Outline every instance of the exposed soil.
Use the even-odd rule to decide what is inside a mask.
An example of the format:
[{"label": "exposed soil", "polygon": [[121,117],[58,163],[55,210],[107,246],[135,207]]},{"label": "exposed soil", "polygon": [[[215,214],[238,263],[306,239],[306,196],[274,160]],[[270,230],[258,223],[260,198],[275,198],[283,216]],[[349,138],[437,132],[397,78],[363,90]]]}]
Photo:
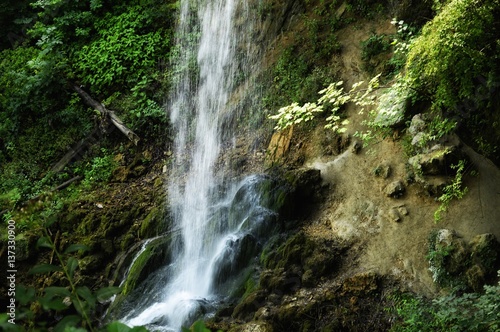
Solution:
[{"label": "exposed soil", "polygon": [[[355,244],[353,248],[360,251],[357,263],[353,268],[357,271],[370,271],[395,277],[405,283],[414,291],[427,295],[435,294],[437,289],[432,280],[427,263],[428,237],[433,229],[444,228],[453,229],[467,241],[478,234],[491,233],[500,239],[500,192],[500,170],[491,162],[464,145],[463,151],[468,155],[479,175],[465,177],[465,184],[468,188],[468,194],[459,201],[452,201],[448,211],[441,222],[435,224],[434,213],[439,205],[435,197],[430,196],[421,185],[408,183],[407,158],[398,137],[394,138],[377,139],[357,154],[348,149],[340,155],[326,156],[318,146],[324,145],[325,136],[323,128],[318,128],[304,142],[305,166],[320,169],[324,182],[333,188],[330,197],[315,217],[315,221],[308,226],[309,232],[320,237],[325,237],[325,225],[329,226],[333,235]],[[360,68],[360,42],[368,37],[371,31],[390,33],[393,27],[387,22],[371,22],[356,28],[350,26],[340,33],[343,50],[341,57],[344,68],[342,72],[348,86],[360,80],[367,80]],[[349,107],[347,111],[350,122],[347,135],[351,136],[357,131],[365,129],[361,123],[366,115],[360,115],[355,107]],[[406,192],[401,198],[388,197],[383,191],[385,186],[398,179],[406,184]],[[376,176],[374,170],[380,166],[389,166],[390,170],[387,178]],[[393,220],[392,209],[398,210],[401,220],[397,222]]]}]

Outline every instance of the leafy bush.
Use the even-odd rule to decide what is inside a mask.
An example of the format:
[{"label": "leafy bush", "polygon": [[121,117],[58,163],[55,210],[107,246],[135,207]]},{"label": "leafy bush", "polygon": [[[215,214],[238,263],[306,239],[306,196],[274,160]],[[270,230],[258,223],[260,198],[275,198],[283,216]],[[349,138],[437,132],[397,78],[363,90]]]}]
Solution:
[{"label": "leafy bush", "polygon": [[270,119],[277,120],[276,130],[283,130],[293,125],[304,123],[313,120],[316,113],[322,113],[325,109],[329,109],[331,113],[326,119],[325,128],[341,133],[347,130],[343,127],[348,124],[347,120],[341,121],[339,114],[341,107],[349,102],[353,102],[362,108],[373,103],[374,96],[370,94],[378,87],[378,81],[380,74],[369,81],[367,89],[361,89],[363,82],[358,82],[353,85],[350,91],[345,92],[343,86],[343,81],[336,82],[331,84],[326,88],[318,92],[321,96],[316,103],[307,103],[300,107],[297,103],[293,103],[278,110],[277,114],[269,116]]},{"label": "leafy bush", "polygon": [[463,332],[467,331],[474,332],[491,332],[500,330],[500,294],[500,284],[493,286],[485,286],[483,294],[473,293],[468,293],[460,295],[454,294],[438,298],[433,301],[429,301],[409,294],[404,294],[395,296],[395,304],[394,308],[399,320],[392,328],[391,331],[396,332],[402,331],[409,332],[413,331],[446,332],[452,331]]},{"label": "leafy bush", "polygon": [[455,165],[450,166],[456,173],[454,178],[450,184],[444,187],[442,195],[437,199],[441,204],[434,214],[434,218],[436,222],[440,221],[443,213],[447,211],[449,204],[452,199],[462,199],[467,192],[469,188],[463,186],[463,180],[465,165],[465,160],[461,160]]},{"label": "leafy bush", "polygon": [[93,185],[98,183],[107,181],[111,178],[113,170],[117,165],[112,155],[108,154],[106,149],[102,149],[104,156],[100,157],[94,157],[90,163],[89,163],[87,168],[84,172],[84,179],[82,182],[84,186],[89,187]]},{"label": "leafy bush", "polygon": [[167,52],[168,42],[160,31],[144,31],[148,23],[149,18],[141,6],[129,6],[127,11],[119,15],[115,13],[109,13],[96,23],[97,34],[90,44],[84,46],[74,53],[73,61],[77,77],[81,77],[82,83],[87,84],[98,93],[102,93],[107,87],[124,85],[133,88],[145,76],[153,76],[159,58]]},{"label": "leafy bush", "polygon": [[[92,317],[96,315],[97,302],[103,302],[122,290],[118,287],[106,287],[93,292],[86,285],[81,285],[78,273],[80,263],[77,256],[88,250],[87,246],[79,244],[72,244],[66,247],[64,251],[60,251],[49,235],[48,229],[44,227],[44,236],[39,238],[36,247],[50,249],[60,265],[46,264],[37,265],[30,270],[29,274],[57,274],[60,284],[56,286],[46,287],[38,293],[34,288],[17,285],[16,290],[16,299],[18,303],[15,320],[16,325],[7,321],[11,318],[6,314],[0,314],[0,327],[7,331],[47,331],[51,330],[58,331],[77,331],[82,332],[98,330],[96,322]],[[143,332],[148,330],[142,327],[132,329],[120,322],[113,322],[99,330],[108,332],[129,331]],[[35,316],[34,311],[41,310],[50,314],[46,316]]]},{"label": "leafy bush", "polygon": [[[452,0],[447,3],[439,14],[423,28],[422,33],[411,45],[407,63],[407,75],[411,82],[413,87],[418,90],[421,96],[427,98],[432,102],[434,109],[456,110],[461,103],[466,100],[471,100],[476,103],[483,104],[487,100],[481,100],[498,78],[498,58],[499,54],[498,41],[498,25],[494,19],[499,16],[500,6],[498,1],[492,0],[486,1],[472,0]],[[488,81],[481,92],[476,91],[479,77],[487,77]]]}]

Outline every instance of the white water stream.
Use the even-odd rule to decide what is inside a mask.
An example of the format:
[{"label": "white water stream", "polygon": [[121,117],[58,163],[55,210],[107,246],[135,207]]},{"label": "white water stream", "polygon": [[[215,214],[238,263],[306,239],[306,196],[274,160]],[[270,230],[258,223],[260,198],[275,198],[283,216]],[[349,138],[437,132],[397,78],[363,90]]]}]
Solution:
[{"label": "white water stream", "polygon": [[[174,158],[168,190],[169,203],[174,215],[175,227],[181,229],[181,238],[173,248],[172,262],[168,268],[169,277],[155,285],[154,300],[128,313],[122,320],[130,326],[145,325],[155,330],[179,331],[182,326],[190,323],[200,312],[205,313],[207,304],[217,301],[219,296],[214,289],[214,276],[220,275],[216,266],[232,255],[228,254],[243,235],[241,228],[252,212],[252,208],[243,216],[243,220],[232,222],[218,216],[226,212],[238,190],[255,182],[255,177],[228,185],[232,181],[224,178],[225,174],[219,161],[223,136],[227,138],[233,135],[227,115],[234,112],[228,100],[235,87],[235,79],[247,65],[248,38],[238,32],[248,35],[248,31],[236,28],[235,21],[244,22],[248,13],[246,1],[230,0],[206,0],[196,1],[182,0],[177,35],[177,45],[179,52],[179,59],[175,67],[178,72],[178,83],[168,108],[175,137]],[[258,198],[247,198],[247,203],[257,205]]]}]

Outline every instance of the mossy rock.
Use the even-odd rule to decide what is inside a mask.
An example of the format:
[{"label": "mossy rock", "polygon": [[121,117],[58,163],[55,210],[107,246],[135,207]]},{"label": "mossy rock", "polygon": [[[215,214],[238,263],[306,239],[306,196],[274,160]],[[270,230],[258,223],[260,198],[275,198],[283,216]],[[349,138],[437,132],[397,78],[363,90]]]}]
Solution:
[{"label": "mossy rock", "polygon": [[472,260],[478,264],[482,265],[490,273],[495,273],[497,270],[498,264],[500,260],[500,245],[495,236],[495,235],[488,233],[475,236],[469,243],[470,248],[471,252],[471,256]]},{"label": "mossy rock", "polygon": [[262,290],[258,290],[252,293],[237,305],[234,309],[232,316],[234,318],[244,320],[248,320],[252,319],[254,314],[259,308],[265,304],[266,300],[266,293]]},{"label": "mossy rock", "polygon": [[139,231],[139,236],[142,238],[149,238],[157,236],[165,231],[168,224],[165,221],[165,213],[162,207],[153,207],[142,221]]},{"label": "mossy rock", "polygon": [[265,255],[265,267],[270,268],[286,268],[296,264],[306,271],[311,269],[311,272],[308,272],[309,277],[314,276],[319,277],[324,276],[334,271],[338,266],[339,254],[340,246],[333,241],[311,239],[303,232],[299,232],[291,237],[277,249]]},{"label": "mossy rock", "polygon": [[161,237],[150,242],[142,252],[135,260],[132,264],[124,282],[122,295],[127,295],[135,288],[138,283],[160,267],[168,263],[171,258],[170,255],[170,246],[172,239],[172,235]]}]

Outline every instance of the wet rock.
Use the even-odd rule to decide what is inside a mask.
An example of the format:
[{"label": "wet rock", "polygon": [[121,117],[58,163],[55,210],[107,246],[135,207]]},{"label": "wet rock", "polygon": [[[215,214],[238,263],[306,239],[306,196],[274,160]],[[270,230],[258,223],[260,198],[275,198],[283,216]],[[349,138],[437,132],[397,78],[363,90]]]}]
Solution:
[{"label": "wet rock", "polygon": [[236,275],[251,262],[258,252],[260,248],[260,246],[255,237],[250,234],[247,234],[242,237],[235,239],[229,239],[226,243],[225,249],[217,259],[214,265],[214,274],[213,279],[215,284],[214,287],[217,288],[222,287],[232,276]]},{"label": "wet rock", "polygon": [[297,216],[304,217],[310,213],[314,205],[320,201],[321,201],[324,188],[321,184],[322,183],[321,172],[317,169],[298,169],[286,173],[285,177],[293,189],[289,193],[289,198],[283,209],[279,211],[283,218],[292,218],[296,220]]},{"label": "wet rock", "polygon": [[449,182],[448,178],[440,176],[427,176],[424,181],[422,178],[423,184],[423,186],[428,195],[432,197],[440,196],[443,192],[444,188],[449,184]]},{"label": "wet rock", "polygon": [[335,133],[330,130],[325,130],[326,132],[325,136],[321,142],[323,150],[323,155],[338,155],[345,151],[349,146],[351,140],[349,135],[340,135]]},{"label": "wet rock", "polygon": [[432,273],[433,280],[442,287],[454,287],[459,286],[463,287],[465,285],[464,274],[470,266],[470,260],[468,259],[470,255],[467,244],[453,230],[445,229],[441,229],[433,232],[429,238],[429,251],[428,255],[429,263],[429,269]]},{"label": "wet rock", "polygon": [[259,283],[259,286],[264,289],[271,293],[281,295],[297,290],[301,285],[301,273],[299,268],[295,267],[288,270],[283,269],[285,268],[280,268],[262,273]]},{"label": "wet rock", "polygon": [[386,196],[394,198],[398,198],[404,195],[406,189],[404,185],[400,180],[389,183],[384,189],[384,194],[385,192]]},{"label": "wet rock", "polygon": [[232,316],[234,318],[244,320],[249,320],[253,317],[255,312],[261,307],[265,304],[265,300],[266,296],[264,291],[259,290],[252,293],[240,302],[234,309]]},{"label": "wet rock", "polygon": [[443,229],[437,232],[435,249],[439,251],[446,253],[446,258],[444,262],[444,267],[448,273],[452,274],[456,274],[464,271],[465,266],[469,255],[467,245],[463,239],[459,237],[453,230]]}]

